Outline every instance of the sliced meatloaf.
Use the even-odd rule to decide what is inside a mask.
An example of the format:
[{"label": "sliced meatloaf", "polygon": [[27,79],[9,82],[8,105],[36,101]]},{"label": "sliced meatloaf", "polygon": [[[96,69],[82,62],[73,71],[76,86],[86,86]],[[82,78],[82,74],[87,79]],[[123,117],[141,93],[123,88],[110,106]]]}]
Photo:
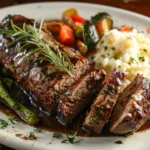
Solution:
[{"label": "sliced meatloaf", "polygon": [[100,134],[103,128],[108,121],[108,120],[111,115],[113,108],[116,103],[116,101],[120,92],[122,91],[124,79],[125,77],[124,73],[122,73],[118,71],[115,69],[109,76],[106,80],[106,81],[102,89],[99,93],[95,101],[92,106],[90,111],[87,115],[83,124],[83,128],[84,128],[97,134]]},{"label": "sliced meatloaf", "polygon": [[[24,56],[25,56],[27,52],[32,50],[32,48],[25,48],[20,51],[19,48],[21,47],[21,43],[19,42],[16,43],[11,46],[8,46],[9,43],[16,40],[15,38],[9,38],[4,35],[0,35],[0,45],[1,43],[0,52],[0,62],[4,67],[9,69],[12,74],[12,75],[22,86],[30,91],[35,96],[37,100],[35,102],[45,110],[51,113],[52,112],[56,111],[56,99],[58,99],[59,95],[63,92],[75,82],[82,76],[90,70],[92,66],[92,63],[87,60],[87,59],[83,57],[76,51],[71,48],[63,46],[63,45],[58,42],[54,40],[50,33],[48,33],[43,30],[42,29],[41,36],[44,36],[44,40],[48,42],[52,50],[56,49],[54,48],[59,48],[60,50],[61,51],[66,53],[73,64],[74,72],[74,76],[70,76],[70,75],[64,72],[61,72],[56,69],[54,65],[48,62],[43,62],[37,61],[37,57],[41,54],[36,53],[38,54],[33,55],[31,59],[26,60]],[[14,15],[16,16],[7,16],[1,23],[1,28],[6,30],[11,29],[11,23],[10,25],[11,19],[14,23],[14,24],[22,28],[23,24],[25,23],[28,25],[33,25],[34,21],[33,19],[29,19],[19,15]],[[38,28],[39,24],[37,24]]]},{"label": "sliced meatloaf", "polygon": [[59,122],[65,125],[72,122],[75,117],[77,116],[92,104],[94,95],[102,86],[103,82],[105,78],[106,73],[102,70],[92,70],[84,76],[79,80],[70,88],[67,91],[61,98],[59,102],[58,111],[58,116]]},{"label": "sliced meatloaf", "polygon": [[116,104],[114,108],[111,120],[111,126],[110,131],[116,134],[125,134],[131,132],[137,131],[145,122],[147,119],[149,115],[150,109],[150,88],[149,84],[145,78],[141,75],[138,74],[128,87],[120,94]]}]

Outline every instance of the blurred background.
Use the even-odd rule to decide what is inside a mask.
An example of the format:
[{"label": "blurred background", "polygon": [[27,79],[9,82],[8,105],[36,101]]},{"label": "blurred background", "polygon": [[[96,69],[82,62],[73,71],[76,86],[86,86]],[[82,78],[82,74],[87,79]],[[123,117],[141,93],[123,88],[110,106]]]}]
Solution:
[{"label": "blurred background", "polygon": [[[150,0],[92,0],[92,3],[91,0],[76,0],[75,2],[85,2],[97,4],[101,4],[115,7],[124,9],[129,10],[133,12],[138,12],[136,13],[142,14],[146,16],[150,17]],[[4,7],[15,5],[27,3],[44,2],[54,2],[55,0],[0,0],[0,9]],[[0,144],[0,150],[13,150],[5,146]],[[58,1],[65,1],[63,0],[56,0]],[[70,0],[64,0],[66,1],[70,2],[68,1]],[[69,1],[72,2],[74,1]]]},{"label": "blurred background", "polygon": [[[150,0],[91,0],[93,1],[89,0],[76,0],[76,2],[86,2],[98,4],[102,4],[112,6],[119,8],[121,8],[135,12],[148,16],[150,16],[150,10],[149,12],[150,6]],[[27,3],[44,2],[54,2],[55,0],[0,0],[0,8],[13,5]],[[64,0],[56,0],[58,1],[64,1]],[[69,1],[70,0],[66,0],[65,1]]]}]

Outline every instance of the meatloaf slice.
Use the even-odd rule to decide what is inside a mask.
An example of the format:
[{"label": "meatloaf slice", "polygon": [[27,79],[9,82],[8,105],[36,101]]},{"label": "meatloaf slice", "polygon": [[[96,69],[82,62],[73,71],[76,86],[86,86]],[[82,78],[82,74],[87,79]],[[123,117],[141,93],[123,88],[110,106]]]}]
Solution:
[{"label": "meatloaf slice", "polygon": [[[70,47],[66,47],[54,40],[50,33],[45,32],[47,31],[42,30],[41,34],[44,38],[44,40],[48,42],[52,50],[56,48],[58,48],[63,52],[67,54],[70,60],[73,64],[74,72],[74,76],[70,76],[70,75],[64,72],[61,72],[56,69],[54,65],[49,62],[41,62],[37,60],[38,54],[32,56],[32,58],[27,60],[25,58],[25,54],[26,56],[27,52],[32,50],[32,48],[25,48],[21,50],[19,50],[21,46],[22,46],[20,42],[14,43],[11,47],[9,46],[8,45],[10,41],[15,41],[15,38],[8,38],[4,35],[0,35],[0,45],[1,43],[0,52],[0,62],[4,67],[9,69],[12,74],[12,75],[22,86],[30,91],[35,96],[37,100],[35,102],[41,107],[45,110],[51,113],[52,112],[56,111],[56,107],[57,105],[56,100],[62,92],[63,92],[75,82],[90,70],[92,66],[92,63],[82,56],[76,51]],[[33,25],[34,21],[33,19],[29,19],[23,16],[17,15],[13,16],[8,16],[2,21],[0,26],[1,28],[6,30],[11,29],[11,19],[14,23],[14,24],[22,28],[24,23],[28,25]],[[37,24],[37,28],[39,26],[38,22]]]},{"label": "meatloaf slice", "polygon": [[105,78],[106,73],[102,70],[92,70],[88,73],[74,84],[71,88],[68,89],[66,93],[62,96],[59,102],[58,111],[58,119],[61,124],[65,125],[71,123],[75,117],[85,110],[88,107],[92,104],[93,100],[93,96],[101,87]]},{"label": "meatloaf slice", "polygon": [[107,123],[110,116],[119,94],[122,90],[123,86],[122,82],[123,82],[125,77],[124,73],[122,73],[118,71],[115,69],[109,76],[106,80],[106,81],[102,89],[99,93],[95,101],[92,106],[90,111],[87,115],[83,124],[83,128],[85,128],[85,129],[93,132],[97,134],[100,134],[105,124]]},{"label": "meatloaf slice", "polygon": [[148,117],[150,110],[150,88],[149,84],[145,78],[141,75],[138,74],[128,87],[120,94],[116,104],[114,108],[111,120],[111,126],[110,131],[116,134],[124,134],[136,131],[137,130],[144,124]]}]

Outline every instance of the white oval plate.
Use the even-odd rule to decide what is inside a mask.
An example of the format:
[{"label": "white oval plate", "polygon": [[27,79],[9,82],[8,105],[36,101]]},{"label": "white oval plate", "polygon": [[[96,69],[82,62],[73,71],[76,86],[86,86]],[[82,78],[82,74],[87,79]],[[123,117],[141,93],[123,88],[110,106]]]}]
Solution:
[{"label": "white oval plate", "polygon": [[[65,134],[62,139],[53,139],[51,134],[54,134],[47,131],[43,131],[35,134],[39,139],[35,141],[25,141],[15,135],[20,134],[27,135],[31,132],[33,132],[34,128],[30,126],[20,123],[12,125],[10,124],[7,129],[0,130],[0,143],[19,150],[29,149],[36,150],[64,150],[68,149],[77,150],[92,150],[90,149],[99,150],[105,150],[103,149],[110,150],[150,150],[150,141],[149,143],[150,135],[150,130],[141,133],[137,133],[127,138],[115,137],[101,137],[95,138],[81,137],[77,137],[76,140],[80,140],[80,143],[72,145],[70,144],[62,144],[61,141],[65,138]],[[114,21],[114,26],[119,27],[123,25],[127,25],[132,26],[138,30],[146,33],[146,29],[150,29],[150,18],[134,13],[120,9],[115,8],[106,6],[83,3],[79,3],[55,2],[53,3],[38,3],[22,5],[4,8],[0,10],[0,20],[2,20],[6,15],[11,14],[20,14],[30,18],[34,18],[37,20],[41,20],[42,18],[47,19],[60,19],[63,11],[69,8],[75,8],[79,11],[80,15],[88,19],[93,15],[94,15],[98,12],[108,12],[112,17]],[[7,120],[8,117],[4,114],[0,112],[0,119]],[[113,142],[120,140],[124,143],[119,145]],[[150,36],[150,35],[146,35],[150,37]]]}]

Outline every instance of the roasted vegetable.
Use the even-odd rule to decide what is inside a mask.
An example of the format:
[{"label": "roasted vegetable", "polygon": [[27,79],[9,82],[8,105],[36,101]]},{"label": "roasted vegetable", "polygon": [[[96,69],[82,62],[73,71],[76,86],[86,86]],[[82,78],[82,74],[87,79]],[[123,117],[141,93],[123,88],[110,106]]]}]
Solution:
[{"label": "roasted vegetable", "polygon": [[82,40],[77,40],[76,45],[77,48],[83,56],[84,55],[87,53],[88,49],[84,42],[80,41]]},{"label": "roasted vegetable", "polygon": [[92,19],[91,19],[93,24],[95,24],[97,30],[100,37],[102,36],[107,32],[112,29],[113,23],[112,18],[111,20],[110,15],[104,12],[100,13],[99,13],[92,17]]},{"label": "roasted vegetable", "polygon": [[[13,100],[6,90],[3,85],[2,80],[0,80],[0,95],[1,101],[8,105],[11,109],[15,111],[24,121],[30,125],[34,125],[38,123],[39,120],[34,113],[29,110],[20,103],[15,101],[16,100]],[[12,80],[7,81],[9,80],[6,81],[8,82],[7,85],[10,86],[11,86],[12,82],[11,82]]]},{"label": "roasted vegetable", "polygon": [[85,23],[85,19],[84,19],[81,17],[76,16],[72,16],[72,20],[76,23],[84,24]]},{"label": "roasted vegetable", "polygon": [[122,32],[131,32],[132,30],[132,28],[128,26],[124,26],[119,30]]},{"label": "roasted vegetable", "polygon": [[75,34],[75,37],[79,39],[83,39],[83,24],[85,23],[85,19],[79,16],[79,15],[76,9],[71,8],[71,9],[66,10],[63,14],[63,18],[62,16],[64,22],[72,28]]},{"label": "roasted vegetable", "polygon": [[42,26],[43,29],[47,32],[53,35],[54,38],[58,41],[59,40],[59,36],[61,28],[62,27],[64,23],[60,21],[51,20],[47,20],[46,22],[45,20]]},{"label": "roasted vegetable", "polygon": [[98,13],[94,16],[91,18],[93,24],[97,24],[100,20],[101,21],[106,18],[110,18],[110,15],[108,13],[102,12],[103,13]]},{"label": "roasted vegetable", "polygon": [[79,15],[76,9],[72,8],[68,9],[67,10],[63,12],[63,18],[66,17],[78,16],[76,17],[80,16]]},{"label": "roasted vegetable", "polygon": [[84,28],[83,30],[83,24],[77,23],[75,23],[74,29],[74,33],[76,38],[79,39],[83,40],[83,32]]},{"label": "roasted vegetable", "polygon": [[74,22],[72,18],[73,17],[78,17],[79,15],[76,9],[72,8],[70,9],[69,9],[63,12],[62,19],[66,24],[73,28],[74,24]]},{"label": "roasted vegetable", "polygon": [[50,20],[52,21],[45,21],[43,24],[43,28],[54,34],[56,34],[60,33],[61,28],[64,23],[60,21]]},{"label": "roasted vegetable", "polygon": [[38,107],[36,107],[35,103],[33,107],[33,104],[34,100],[35,102],[35,98],[34,96],[29,93],[31,92],[29,92],[20,86],[16,81],[11,78],[7,77],[3,77],[2,80],[4,86],[9,94],[12,98],[13,99],[18,102],[20,103],[36,114],[38,116],[39,116],[38,111]]},{"label": "roasted vegetable", "polygon": [[104,34],[112,29],[113,22],[110,18],[106,18],[104,19],[101,21],[100,21],[96,24],[96,28],[100,37],[104,35]]},{"label": "roasted vegetable", "polygon": [[95,25],[88,21],[84,24],[84,41],[88,48],[88,50],[94,50],[97,43],[98,43],[99,39],[99,37],[97,31],[95,27]]},{"label": "roasted vegetable", "polygon": [[67,25],[63,25],[61,28],[59,37],[59,41],[63,44],[67,46],[73,46],[75,41],[73,30],[68,26]]},{"label": "roasted vegetable", "polygon": [[[30,44],[27,51],[26,47],[22,47],[26,42],[26,38],[22,39],[23,41],[22,45],[18,45],[19,39],[12,47],[8,47],[10,40],[7,36],[3,36],[2,40],[0,41],[1,45],[7,44],[5,45],[7,46],[0,49],[0,55],[1,57],[0,62],[4,67],[9,69],[13,76],[18,82],[22,86],[28,90],[33,95],[36,100],[32,102],[42,108],[46,114],[53,115],[56,111],[57,105],[57,101],[59,97],[63,93],[71,86],[83,76],[87,71],[91,69],[93,64],[87,59],[79,54],[79,52],[75,51],[71,48],[64,46],[57,41],[49,34],[45,31],[41,29],[40,39],[36,38],[41,42],[35,42],[34,35],[31,35],[33,38],[29,39],[32,44],[32,39],[36,45]],[[10,29],[6,30],[9,26],[10,22],[14,21],[16,26],[23,26],[24,22],[28,22],[28,26],[33,27],[32,23],[35,21],[19,15],[15,16],[12,16],[8,18],[7,17],[2,21],[7,23],[6,27],[1,29],[8,33]],[[54,54],[58,57],[50,57],[55,61],[62,67],[67,66],[66,71],[54,71],[56,67],[53,61],[49,61],[49,57]],[[31,52],[28,58],[30,59],[24,59],[29,53],[27,52]],[[40,32],[35,29],[34,28],[34,34]],[[39,48],[39,46],[43,45],[45,44],[45,48]],[[39,49],[39,53],[35,54],[37,49]],[[18,37],[14,37],[14,41],[19,38]],[[14,66],[14,60],[18,64]],[[44,44],[42,40],[47,40]],[[15,31],[13,29],[11,33]],[[60,57],[62,61],[60,63]],[[41,56],[44,60],[42,61]],[[71,70],[72,74],[69,73]],[[20,53],[23,54],[24,55],[20,55]],[[68,70],[68,73],[65,72]],[[21,31],[24,29],[20,29]],[[18,57],[19,54],[19,59]],[[25,39],[25,43],[24,42]]]},{"label": "roasted vegetable", "polygon": [[[10,20],[10,24],[12,28],[12,29],[5,30],[7,29],[0,29],[0,34],[2,34],[6,36],[7,37],[12,37],[16,40],[14,40],[9,43],[9,47],[12,46],[18,42],[18,41],[21,42],[21,46],[19,50],[21,50],[24,48],[34,47],[31,52],[29,50],[25,57],[28,58],[38,53],[40,53],[40,56],[42,57],[35,58],[38,60],[45,61],[45,60],[50,62],[50,63],[54,64],[55,68],[57,68],[62,71],[66,72],[70,75],[72,76],[74,73],[73,67],[71,62],[69,58],[65,53],[60,50],[59,46],[55,46],[50,42],[49,41],[52,37],[49,36],[49,33],[46,33],[47,31],[42,30],[42,22],[38,25],[41,27],[37,28],[36,26],[36,22],[34,20],[34,24],[30,25],[27,25],[24,21],[23,26],[23,28],[22,28],[15,24],[15,21]],[[71,29],[70,35],[73,31]],[[53,47],[56,50],[54,51],[53,52]],[[67,35],[68,33],[67,29],[67,34],[64,35]],[[55,39],[55,41],[54,44],[56,41]],[[21,16],[20,17],[21,19]]]}]

